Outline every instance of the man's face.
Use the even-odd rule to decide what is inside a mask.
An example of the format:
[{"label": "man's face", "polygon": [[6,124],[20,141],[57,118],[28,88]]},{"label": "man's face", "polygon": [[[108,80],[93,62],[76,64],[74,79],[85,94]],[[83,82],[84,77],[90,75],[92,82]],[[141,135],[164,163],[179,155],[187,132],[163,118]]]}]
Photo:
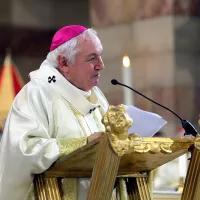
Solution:
[{"label": "man's face", "polygon": [[65,73],[65,77],[74,85],[79,88],[85,91],[91,90],[92,88],[98,84],[100,76],[100,71],[105,68],[101,57],[103,50],[101,43],[98,37],[96,36],[95,36],[88,40],[80,40],[79,47],[79,52],[76,57],[75,62],[74,64],[69,64],[67,73]]}]

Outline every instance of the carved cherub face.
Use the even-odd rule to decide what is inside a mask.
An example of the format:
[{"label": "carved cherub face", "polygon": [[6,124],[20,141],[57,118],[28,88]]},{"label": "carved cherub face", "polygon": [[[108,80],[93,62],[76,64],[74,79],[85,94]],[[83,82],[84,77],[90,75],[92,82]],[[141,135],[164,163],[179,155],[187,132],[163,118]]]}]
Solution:
[{"label": "carved cherub face", "polygon": [[109,131],[114,132],[119,134],[123,132],[127,132],[130,127],[132,123],[132,119],[130,118],[126,112],[125,108],[121,105],[117,106],[109,106],[109,110],[107,112],[104,117],[103,122],[108,130]]}]

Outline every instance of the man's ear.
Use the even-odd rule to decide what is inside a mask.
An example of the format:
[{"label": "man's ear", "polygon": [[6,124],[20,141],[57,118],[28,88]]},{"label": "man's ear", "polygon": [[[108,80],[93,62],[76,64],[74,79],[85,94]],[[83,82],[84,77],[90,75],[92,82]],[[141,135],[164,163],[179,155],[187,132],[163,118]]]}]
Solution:
[{"label": "man's ear", "polygon": [[64,72],[68,72],[69,68],[67,59],[62,55],[58,55],[57,59],[58,63],[58,67],[59,71]]}]

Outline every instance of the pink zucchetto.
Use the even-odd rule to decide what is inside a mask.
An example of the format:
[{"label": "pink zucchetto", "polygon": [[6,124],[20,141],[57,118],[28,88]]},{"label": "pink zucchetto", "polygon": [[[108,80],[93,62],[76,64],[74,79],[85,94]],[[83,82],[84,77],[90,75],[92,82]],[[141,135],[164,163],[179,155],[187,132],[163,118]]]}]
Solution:
[{"label": "pink zucchetto", "polygon": [[75,37],[82,33],[86,30],[87,30],[87,28],[83,26],[77,25],[69,25],[71,26],[67,26],[63,27],[56,32],[52,39],[51,45],[50,47],[50,51],[52,51],[61,45]]}]

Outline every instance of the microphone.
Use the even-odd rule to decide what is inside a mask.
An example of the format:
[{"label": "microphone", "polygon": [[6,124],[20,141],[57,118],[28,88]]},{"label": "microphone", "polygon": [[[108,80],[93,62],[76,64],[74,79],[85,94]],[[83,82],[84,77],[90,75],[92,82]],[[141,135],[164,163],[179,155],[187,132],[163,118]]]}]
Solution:
[{"label": "microphone", "polygon": [[170,109],[153,100],[146,96],[134,89],[124,84],[119,82],[115,79],[112,79],[111,82],[113,85],[120,85],[130,89],[131,90],[147,99],[157,105],[158,105],[163,108],[174,114],[176,117],[180,119],[182,126],[183,127],[185,131],[184,135],[190,135],[190,134],[194,136],[195,138],[197,134],[198,135],[199,135],[197,131],[193,125],[188,121],[184,119],[183,120],[180,116]]}]

